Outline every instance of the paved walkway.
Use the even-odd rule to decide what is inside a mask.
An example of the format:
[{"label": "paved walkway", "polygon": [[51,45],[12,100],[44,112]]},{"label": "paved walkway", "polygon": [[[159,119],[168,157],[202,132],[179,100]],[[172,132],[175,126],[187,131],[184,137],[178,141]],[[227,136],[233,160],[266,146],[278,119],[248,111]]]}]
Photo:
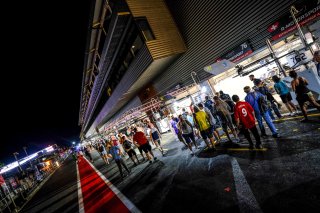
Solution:
[{"label": "paved walkway", "polygon": [[287,212],[318,212],[320,205],[320,114],[313,114],[311,123],[300,123],[298,117],[279,120],[276,125],[282,137],[278,140],[270,137],[263,140],[264,150],[249,151],[247,142],[244,140],[238,144],[229,144],[223,143],[214,151],[206,150],[203,140],[197,140],[201,147],[194,156],[170,133],[164,134],[162,142],[167,153],[163,158],[158,150],[153,151],[159,159],[151,164],[144,162],[135,167],[129,158],[126,162],[132,172],[122,181],[117,167],[113,159],[110,165],[106,165],[96,151],[93,152],[94,161],[93,165],[83,158],[77,165],[70,157],[61,168],[60,167],[26,206],[22,212],[150,212],[154,213],[167,212]]}]

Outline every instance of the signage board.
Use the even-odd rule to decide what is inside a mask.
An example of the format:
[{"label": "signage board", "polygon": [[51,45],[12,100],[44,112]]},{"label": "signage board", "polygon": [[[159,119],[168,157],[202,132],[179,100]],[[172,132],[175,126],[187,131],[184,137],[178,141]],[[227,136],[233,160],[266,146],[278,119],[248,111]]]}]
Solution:
[{"label": "signage board", "polygon": [[204,69],[205,71],[210,73],[214,75],[217,75],[226,71],[230,69],[235,67],[236,64],[228,60],[224,59],[211,65],[205,67]]},{"label": "signage board", "polygon": [[232,50],[220,57],[216,60],[218,62],[224,59],[226,59],[234,63],[238,62],[239,61],[252,53],[253,51],[248,43],[249,42],[245,42],[236,47]]},{"label": "signage board", "polygon": [[[295,16],[300,26],[302,26],[313,20],[314,20],[318,17],[320,17],[320,1],[318,0],[312,0],[308,1],[304,1],[302,4],[296,5],[295,4],[295,8],[300,12]],[[297,28],[295,23],[289,11],[288,14],[284,16],[278,20],[268,27],[268,31],[271,35],[273,40],[277,40],[293,31]]]}]

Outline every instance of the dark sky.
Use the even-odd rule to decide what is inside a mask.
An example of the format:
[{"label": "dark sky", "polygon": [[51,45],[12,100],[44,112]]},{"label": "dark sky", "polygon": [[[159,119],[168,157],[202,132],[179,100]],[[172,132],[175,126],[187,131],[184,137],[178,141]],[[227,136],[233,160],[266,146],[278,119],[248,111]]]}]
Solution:
[{"label": "dark sky", "polygon": [[1,7],[11,14],[2,19],[2,44],[1,50],[2,64],[1,75],[2,105],[2,133],[3,137],[1,142],[0,153],[0,162],[10,162],[13,157],[12,153],[18,151],[21,157],[25,156],[22,147],[27,146],[30,153],[41,149],[50,144],[70,143],[74,140],[79,141],[79,132],[78,119],[84,57],[90,7],[90,0],[65,0],[61,1],[36,1],[8,1],[12,4]]}]

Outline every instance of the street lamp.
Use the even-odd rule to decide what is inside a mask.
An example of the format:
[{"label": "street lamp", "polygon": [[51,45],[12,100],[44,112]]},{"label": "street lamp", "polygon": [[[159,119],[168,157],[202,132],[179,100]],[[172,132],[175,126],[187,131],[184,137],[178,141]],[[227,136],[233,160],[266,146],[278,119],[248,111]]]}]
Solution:
[{"label": "street lamp", "polygon": [[[27,147],[25,145],[23,148],[25,152],[27,157],[29,157],[27,151],[26,152]],[[29,162],[32,169],[32,164],[29,158]]]},{"label": "street lamp", "polygon": [[21,166],[17,157],[18,154],[19,156],[19,153],[18,152],[14,152],[13,154],[18,164],[19,168],[23,175],[24,173],[24,172],[21,167]]}]

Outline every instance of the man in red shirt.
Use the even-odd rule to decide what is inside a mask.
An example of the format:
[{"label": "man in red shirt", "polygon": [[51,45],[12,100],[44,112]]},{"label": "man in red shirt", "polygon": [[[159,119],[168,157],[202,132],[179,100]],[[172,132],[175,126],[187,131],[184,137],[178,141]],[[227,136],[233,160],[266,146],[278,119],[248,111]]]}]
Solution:
[{"label": "man in red shirt", "polygon": [[155,161],[157,159],[154,155],[152,151],[151,145],[150,145],[148,140],[144,133],[142,131],[138,131],[136,127],[132,130],[134,131],[133,140],[135,144],[139,147],[145,152],[148,159],[149,159],[149,163],[152,163],[151,156],[152,156]]},{"label": "man in red shirt", "polygon": [[257,129],[255,123],[254,110],[250,104],[244,101],[240,101],[238,96],[233,94],[232,99],[236,104],[234,108],[234,115],[237,127],[240,129],[240,122],[241,124],[241,128],[243,131],[244,135],[249,142],[249,148],[253,150],[253,145],[252,138],[251,140],[249,129],[254,136],[256,141],[256,148],[258,149],[262,149],[260,137]]}]

